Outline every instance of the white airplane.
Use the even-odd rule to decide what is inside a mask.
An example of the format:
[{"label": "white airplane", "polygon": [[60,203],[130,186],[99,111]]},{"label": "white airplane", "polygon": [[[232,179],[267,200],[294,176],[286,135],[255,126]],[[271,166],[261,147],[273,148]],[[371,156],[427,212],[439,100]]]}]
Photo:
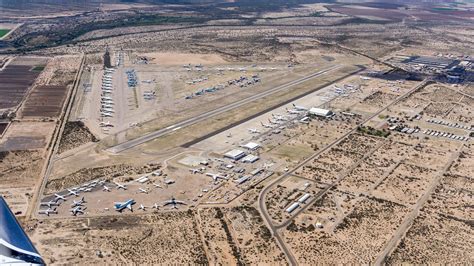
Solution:
[{"label": "white airplane", "polygon": [[145,211],[146,209],[146,207],[142,204],[140,204],[139,209]]},{"label": "white airplane", "polygon": [[207,176],[212,177],[214,181],[218,181],[216,180],[221,179],[227,180],[227,177],[219,173],[217,174],[210,173],[206,173]]},{"label": "white airplane", "polygon": [[73,200],[73,204],[71,204],[72,209],[73,208],[78,206],[82,206],[85,202],[84,197],[82,197],[81,200],[77,201]]},{"label": "white airplane", "polygon": [[292,114],[299,114],[303,111],[299,111],[295,109],[290,109],[286,108],[287,113]]},{"label": "white airplane", "polygon": [[249,128],[248,131],[253,134],[257,134],[261,132],[260,131],[254,128]]},{"label": "white airplane", "polygon": [[40,214],[44,214],[48,216],[51,214],[51,213],[56,214],[58,213],[55,207],[54,209],[49,208],[45,210],[39,210],[38,213]]},{"label": "white airplane", "polygon": [[139,188],[139,193],[149,194],[148,193],[149,191],[147,189]]},{"label": "white airplane", "polygon": [[168,179],[164,181],[165,183],[165,184],[169,185],[175,183],[175,181],[171,179]]},{"label": "white airplane", "polygon": [[261,125],[266,128],[273,128],[273,126],[268,124],[263,124],[265,123],[261,122]]},{"label": "white airplane", "polygon": [[111,113],[101,113],[101,116],[104,117],[113,117],[113,114]]},{"label": "white airplane", "polygon": [[42,202],[41,201],[40,206],[48,206],[46,207],[51,208],[53,206],[59,206],[59,203],[56,202],[51,200],[52,201],[46,202]]},{"label": "white airplane", "polygon": [[182,205],[186,205],[186,203],[182,201],[176,200],[173,196],[171,199],[164,202],[163,201],[163,206],[172,205],[173,205],[172,209],[173,208],[177,209],[177,205],[181,204]]},{"label": "white airplane", "polygon": [[370,80],[371,78],[363,76],[361,76],[359,77],[363,80]]},{"label": "white airplane", "polygon": [[278,120],[281,121],[286,121],[289,120],[285,117],[281,115],[276,115],[272,114],[273,117],[278,121]]},{"label": "white airplane", "polygon": [[201,173],[201,170],[199,169],[189,169],[189,170],[192,174]]},{"label": "white airplane", "polygon": [[152,184],[157,188],[161,188],[163,187],[159,184],[155,183]]},{"label": "white airplane", "polygon": [[105,122],[101,122],[98,124],[102,127],[113,127],[113,124],[109,121]]},{"label": "white airplane", "polygon": [[75,207],[70,210],[73,216],[75,216],[79,213],[84,214],[84,212],[86,208],[87,207],[80,206],[76,206],[78,207]]},{"label": "white airplane", "polygon": [[110,97],[106,96],[102,96],[101,99],[110,100],[114,100]]},{"label": "white airplane", "polygon": [[68,189],[66,190],[70,193],[67,195],[73,195],[77,197],[78,196],[79,196],[77,192],[74,190]]},{"label": "white airplane", "polygon": [[115,182],[115,184],[117,187],[117,189],[120,189],[127,190],[127,189],[126,185],[123,185]]},{"label": "white airplane", "polygon": [[103,191],[110,192],[110,188],[104,185],[103,187]]},{"label": "white airplane", "polygon": [[295,109],[299,111],[307,111],[308,109],[308,108],[301,106],[297,106],[299,105],[292,104],[294,108]]},{"label": "white airplane", "polygon": [[114,207],[116,211],[121,212],[126,208],[133,212],[132,205],[136,203],[135,202],[133,199],[130,199],[124,202],[116,202],[114,203]]},{"label": "white airplane", "polygon": [[159,207],[158,203],[154,203],[154,206],[153,204],[152,208],[156,208],[158,211]]},{"label": "white airplane", "polygon": [[58,194],[54,194],[55,196],[55,200],[56,202],[60,200],[66,201],[66,200],[65,196],[60,195]]},{"label": "white airplane", "polygon": [[277,121],[273,121],[275,120],[268,119],[268,120],[270,124],[278,125],[281,124]]},{"label": "white airplane", "polygon": [[105,107],[107,108],[100,108],[102,109],[99,111],[104,112],[114,113],[115,112],[113,108],[109,108]]}]

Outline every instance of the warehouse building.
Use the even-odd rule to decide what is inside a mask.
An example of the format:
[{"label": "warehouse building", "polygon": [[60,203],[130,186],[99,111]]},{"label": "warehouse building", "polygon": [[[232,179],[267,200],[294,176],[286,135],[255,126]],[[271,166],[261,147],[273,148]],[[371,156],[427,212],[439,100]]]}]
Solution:
[{"label": "warehouse building", "polygon": [[328,118],[333,116],[335,114],[332,111],[324,109],[312,107],[308,112],[308,115],[312,116]]},{"label": "warehouse building", "polygon": [[224,154],[224,157],[227,158],[237,161],[246,156],[246,153],[243,151],[238,149],[234,149]]}]

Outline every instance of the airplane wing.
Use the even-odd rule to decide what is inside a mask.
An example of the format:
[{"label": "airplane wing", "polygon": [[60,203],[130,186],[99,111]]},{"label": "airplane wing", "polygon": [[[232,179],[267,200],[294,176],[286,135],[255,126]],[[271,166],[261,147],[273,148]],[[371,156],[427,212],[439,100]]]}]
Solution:
[{"label": "airplane wing", "polygon": [[0,251],[0,260],[8,265],[9,264],[19,264],[40,265],[44,265],[44,261],[38,253],[28,237],[25,233],[8,206],[4,199],[0,195]]},{"label": "airplane wing", "polygon": [[132,210],[132,204],[128,204],[127,207],[128,209]]}]

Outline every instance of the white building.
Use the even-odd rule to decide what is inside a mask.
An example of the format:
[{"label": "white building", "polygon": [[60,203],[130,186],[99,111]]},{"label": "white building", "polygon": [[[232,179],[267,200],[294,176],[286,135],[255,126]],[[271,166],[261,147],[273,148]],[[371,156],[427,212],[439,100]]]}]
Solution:
[{"label": "white building", "polygon": [[258,159],[259,161],[259,157],[251,154],[250,154],[246,156],[242,159],[242,162],[247,163],[253,163],[257,161]]},{"label": "white building", "polygon": [[246,156],[246,153],[244,151],[236,149],[234,149],[224,154],[224,157],[229,158],[236,161]]},{"label": "white building", "polygon": [[294,211],[295,209],[299,207],[299,203],[297,202],[295,202],[286,209],[286,212],[290,213]]},{"label": "white building", "polygon": [[260,144],[254,142],[250,142],[242,146],[243,147],[249,150],[256,150],[261,147]]},{"label": "white building", "polygon": [[335,114],[332,111],[324,109],[312,107],[308,112],[309,115],[320,117],[325,117],[325,118],[333,116]]}]

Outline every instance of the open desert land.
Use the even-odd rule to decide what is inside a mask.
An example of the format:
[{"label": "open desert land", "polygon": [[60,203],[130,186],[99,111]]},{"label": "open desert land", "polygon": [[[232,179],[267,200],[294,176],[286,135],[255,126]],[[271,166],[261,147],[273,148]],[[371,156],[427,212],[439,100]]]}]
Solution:
[{"label": "open desert land", "polygon": [[0,3],[0,191],[47,264],[271,264],[284,265],[315,264],[472,263],[472,198],[474,119],[474,72],[472,4],[399,2],[322,3],[315,1],[203,1],[180,4],[110,1],[81,5],[67,1],[42,5],[34,1],[28,6],[8,0]]}]

